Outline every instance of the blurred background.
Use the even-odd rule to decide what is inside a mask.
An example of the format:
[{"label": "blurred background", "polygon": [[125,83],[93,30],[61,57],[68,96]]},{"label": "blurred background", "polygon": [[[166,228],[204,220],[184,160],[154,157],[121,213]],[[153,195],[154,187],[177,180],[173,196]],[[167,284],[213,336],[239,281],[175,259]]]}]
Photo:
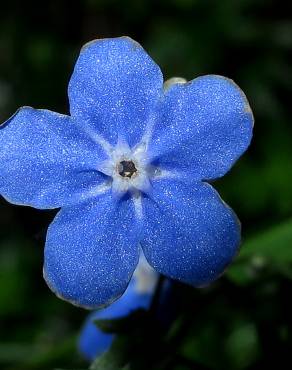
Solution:
[{"label": "blurred background", "polygon": [[[233,207],[242,222],[243,244],[240,255],[224,276],[209,288],[198,290],[183,286],[178,289],[179,305],[177,318],[167,336],[158,335],[154,347],[150,329],[146,334],[141,331],[141,368],[158,370],[292,368],[292,185],[292,8],[289,2],[265,0],[144,0],[24,1],[10,0],[1,2],[0,21],[0,122],[4,121],[20,106],[27,105],[68,113],[67,84],[81,46],[88,41],[97,38],[128,35],[138,41],[161,67],[166,79],[175,76],[191,79],[199,75],[214,73],[232,78],[246,93],[255,116],[255,128],[252,146],[227,176],[214,184],[226,202]],[[0,199],[0,369],[19,369],[87,368],[75,347],[78,331],[87,313],[55,298],[42,279],[43,248],[46,229],[56,212],[13,206]]]}]

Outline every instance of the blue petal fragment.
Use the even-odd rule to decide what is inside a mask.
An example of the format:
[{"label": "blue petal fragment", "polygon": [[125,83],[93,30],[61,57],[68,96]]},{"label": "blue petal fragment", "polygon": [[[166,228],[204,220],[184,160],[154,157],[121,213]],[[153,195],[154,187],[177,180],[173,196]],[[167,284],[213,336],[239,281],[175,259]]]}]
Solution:
[{"label": "blue petal fragment", "polygon": [[45,110],[39,110],[28,107],[22,107],[13,116],[0,127],[0,194],[11,203],[31,206],[37,208],[56,208],[78,200],[78,195],[104,180],[100,173],[95,170],[103,155],[98,145],[91,142],[83,133],[79,131],[68,116]]},{"label": "blue petal fragment", "polygon": [[62,208],[48,229],[45,251],[44,276],[49,286],[56,295],[76,305],[88,308],[98,308],[108,305],[118,298],[126,289],[138,261],[139,256],[138,241],[140,237],[140,224],[135,218],[134,209],[131,199],[124,199],[114,203],[109,193],[96,199],[72,207]]},{"label": "blue petal fragment", "polygon": [[249,145],[252,137],[253,119],[252,113],[245,95],[233,81],[223,77],[214,75],[207,75],[193,80],[185,84],[175,84],[167,90],[164,101],[161,107],[161,120],[157,122],[151,149],[153,158],[161,167],[184,172],[196,180],[205,180],[214,179],[224,175]]},{"label": "blue petal fragment", "polygon": [[95,40],[85,45],[82,49],[69,84],[68,90],[71,114],[85,125],[102,135],[112,144],[116,143],[119,135],[125,138],[131,146],[136,144],[140,139],[145,128],[150,121],[156,105],[163,92],[163,78],[159,68],[139,44],[128,37]]},{"label": "blue petal fragment", "polygon": [[141,293],[137,288],[137,280],[133,277],[126,291],[118,300],[108,307],[102,310],[94,312],[88,316],[81,332],[78,343],[78,347],[80,352],[87,360],[91,361],[98,356],[109,349],[114,338],[114,334],[103,333],[93,322],[95,319],[116,319],[125,317],[133,311],[137,309],[148,309],[152,299],[153,291],[151,292]]},{"label": "blue petal fragment", "polygon": [[203,286],[218,278],[237,253],[240,242],[240,224],[232,210],[222,201],[217,193],[208,183],[198,183],[194,186],[188,186],[179,181],[169,180],[164,180],[153,183],[153,200],[149,198],[144,199],[145,229],[143,240],[141,244],[146,258],[152,267],[168,277],[196,286]]}]

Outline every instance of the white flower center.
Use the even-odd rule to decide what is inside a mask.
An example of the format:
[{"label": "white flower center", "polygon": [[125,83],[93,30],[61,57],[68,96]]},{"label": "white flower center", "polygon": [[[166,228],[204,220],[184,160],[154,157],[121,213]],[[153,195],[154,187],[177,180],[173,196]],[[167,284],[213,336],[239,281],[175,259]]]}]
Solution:
[{"label": "white flower center", "polygon": [[91,189],[88,193],[81,194],[84,199],[91,197],[97,196],[106,192],[111,188],[112,196],[116,198],[121,198],[127,191],[130,194],[134,204],[136,216],[142,219],[142,193],[150,194],[151,186],[151,182],[160,179],[180,176],[177,171],[169,171],[161,168],[155,167],[151,164],[151,159],[147,152],[148,145],[151,134],[151,130],[147,130],[140,143],[135,146],[131,149],[125,140],[119,139],[115,147],[108,143],[104,138],[89,131],[87,132],[95,142],[102,146],[108,158],[97,166],[97,170],[103,173],[109,177],[105,182]]},{"label": "white flower center", "polygon": [[148,163],[147,152],[146,148],[147,146],[143,141],[131,149],[124,140],[119,140],[116,146],[109,151],[107,151],[108,159],[99,166],[99,170],[112,178],[112,190],[115,196],[120,196],[129,190],[134,196],[138,191],[147,192],[151,186],[149,178],[152,174],[151,168]]}]

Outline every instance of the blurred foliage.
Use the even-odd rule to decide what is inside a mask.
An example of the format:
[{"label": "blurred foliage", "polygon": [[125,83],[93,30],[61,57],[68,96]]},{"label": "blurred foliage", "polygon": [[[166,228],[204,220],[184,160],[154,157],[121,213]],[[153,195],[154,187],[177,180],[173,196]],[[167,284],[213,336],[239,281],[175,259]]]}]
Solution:
[{"label": "blurred foliage", "polygon": [[[222,196],[236,211],[243,224],[243,245],[241,253],[225,275],[211,287],[198,290],[178,285],[175,290],[178,316],[168,332],[159,332],[154,319],[140,319],[135,326],[135,332],[122,333],[111,351],[95,367],[99,369],[113,369],[125,342],[129,344],[136,338],[134,360],[124,369],[165,369],[169,370],[202,369],[237,369],[286,368],[291,361],[292,339],[291,305],[292,277],[292,126],[291,122],[292,64],[292,28],[291,7],[290,2],[265,0],[140,0],[32,1],[11,0],[1,4],[0,23],[0,120],[4,122],[20,105],[31,105],[66,113],[68,109],[66,92],[68,80],[79,50],[83,43],[95,38],[120,36],[126,34],[139,41],[161,67],[166,77],[179,76],[191,79],[202,74],[215,73],[227,76],[235,80],[246,93],[255,114],[255,133],[251,148],[228,175],[215,183]],[[60,301],[50,292],[42,278],[42,255],[46,228],[55,213],[11,206],[2,199],[0,214],[0,367],[9,370],[68,368],[87,368],[75,349],[76,335],[87,312]]]}]

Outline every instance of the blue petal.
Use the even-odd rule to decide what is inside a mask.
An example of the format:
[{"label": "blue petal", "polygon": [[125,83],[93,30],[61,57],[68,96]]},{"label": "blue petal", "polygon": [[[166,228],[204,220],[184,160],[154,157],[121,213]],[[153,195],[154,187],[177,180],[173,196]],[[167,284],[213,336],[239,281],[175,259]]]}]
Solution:
[{"label": "blue petal", "polygon": [[74,304],[88,308],[98,308],[110,304],[125,291],[138,261],[139,256],[138,241],[140,237],[140,224],[135,218],[134,208],[131,199],[124,199],[114,203],[110,195],[106,194],[78,206],[62,208],[48,229],[45,252],[44,276],[49,286],[59,297],[69,301]]},{"label": "blue petal", "polygon": [[224,175],[238,158],[247,148],[251,142],[253,123],[253,116],[246,97],[240,89],[233,81],[220,76],[209,75],[193,79],[190,83],[173,85],[167,92],[161,108],[161,119],[156,126],[151,149],[153,157],[162,168],[174,169],[186,173],[198,180],[214,179]]},{"label": "blue petal", "polygon": [[[86,321],[82,329],[78,342],[78,347],[79,351],[85,359],[89,361],[93,361],[96,357],[107,351],[110,347],[114,339],[114,334],[108,334],[103,332],[97,328],[93,321],[99,318],[98,312],[104,312],[103,311],[98,311],[91,314]],[[109,306],[112,307],[113,305]]]},{"label": "blue petal", "polygon": [[203,286],[218,278],[237,253],[240,242],[240,225],[234,213],[227,205],[223,203],[216,191],[207,183],[199,183],[194,186],[188,186],[178,181],[171,181],[166,180],[153,183],[154,189],[154,199],[144,198],[145,227],[145,235],[141,243],[147,261],[159,272],[171,278],[196,286]]},{"label": "blue petal", "polygon": [[140,308],[147,309],[149,308],[152,298],[153,292],[150,292],[142,294],[137,290],[135,278],[133,278],[123,296],[110,306],[102,310],[94,312],[90,315],[88,317],[83,327],[79,338],[78,347],[83,356],[90,361],[104,352],[109,349],[114,338],[114,335],[105,333],[96,327],[96,325],[92,322],[97,319],[115,319],[125,317],[133,311]]},{"label": "blue petal", "polygon": [[90,186],[96,186],[103,179],[100,173],[95,170],[102,156],[99,146],[91,141],[75,127],[70,117],[45,110],[38,110],[28,107],[23,107],[5,123],[0,128],[0,194],[12,203],[32,206],[38,208],[55,208],[72,202],[74,197],[85,191],[89,190]]},{"label": "blue petal", "polygon": [[69,97],[71,114],[93,130],[102,135],[113,144],[116,143],[118,135],[124,136],[130,145],[137,144],[148,122],[150,123],[153,111],[162,93],[163,79],[159,68],[138,43],[127,37],[95,40],[85,45],[82,49],[69,84]]}]

